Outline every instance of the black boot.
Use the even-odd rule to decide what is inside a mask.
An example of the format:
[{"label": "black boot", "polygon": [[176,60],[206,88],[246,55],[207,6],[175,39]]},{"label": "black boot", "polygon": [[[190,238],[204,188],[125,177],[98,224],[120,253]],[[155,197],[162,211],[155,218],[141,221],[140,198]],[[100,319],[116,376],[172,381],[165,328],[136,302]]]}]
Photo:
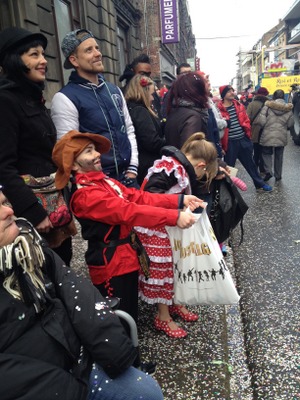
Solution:
[{"label": "black boot", "polygon": [[266,183],[268,181],[272,178],[272,174],[268,173],[267,173],[263,179]]}]

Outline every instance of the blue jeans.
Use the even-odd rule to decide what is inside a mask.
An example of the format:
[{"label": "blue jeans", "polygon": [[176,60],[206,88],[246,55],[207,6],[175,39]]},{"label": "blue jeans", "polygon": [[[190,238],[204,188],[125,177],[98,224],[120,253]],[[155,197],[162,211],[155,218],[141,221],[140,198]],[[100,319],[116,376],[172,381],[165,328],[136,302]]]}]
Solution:
[{"label": "blue jeans", "polygon": [[163,400],[163,395],[159,385],[151,376],[146,374],[135,368],[131,367],[116,378],[114,379],[109,378],[105,372],[101,368],[94,365],[90,376],[88,400],[141,400],[139,399],[148,400]]},{"label": "blue jeans", "polygon": [[265,183],[259,174],[256,166],[253,159],[253,144],[249,138],[245,137],[238,140],[228,140],[228,148],[224,158],[224,161],[230,166],[234,167],[237,159],[239,160],[245,169],[252,179],[254,184],[256,188],[264,187]]}]

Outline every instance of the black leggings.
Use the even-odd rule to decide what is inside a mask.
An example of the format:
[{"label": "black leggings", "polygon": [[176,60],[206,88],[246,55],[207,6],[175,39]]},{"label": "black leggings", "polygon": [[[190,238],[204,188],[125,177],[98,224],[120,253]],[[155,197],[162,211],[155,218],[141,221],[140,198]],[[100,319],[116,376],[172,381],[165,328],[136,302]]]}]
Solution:
[{"label": "black leggings", "polygon": [[109,296],[116,297],[120,298],[120,304],[119,309],[124,311],[131,315],[133,319],[137,322],[138,318],[138,270],[130,273],[114,277],[110,279],[109,284],[104,283],[99,285],[94,285],[100,292],[104,297]]},{"label": "black leggings", "polygon": [[72,238],[70,237],[71,238],[67,238],[59,247],[51,249],[56,252],[55,253],[59,255],[62,260],[64,261],[67,266],[70,266],[70,264],[72,257]]}]

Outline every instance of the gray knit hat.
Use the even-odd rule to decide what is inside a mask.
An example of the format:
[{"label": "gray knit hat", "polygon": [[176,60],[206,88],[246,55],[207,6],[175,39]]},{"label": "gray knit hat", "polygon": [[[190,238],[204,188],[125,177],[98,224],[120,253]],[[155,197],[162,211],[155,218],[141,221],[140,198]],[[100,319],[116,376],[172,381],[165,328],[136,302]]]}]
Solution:
[{"label": "gray knit hat", "polygon": [[[91,31],[84,29],[78,29],[68,33],[65,37],[62,42],[61,48],[63,53],[66,58],[65,62],[64,63],[64,68],[66,69],[70,69],[74,68],[72,64],[70,63],[69,58],[69,57],[76,49],[82,42],[90,38],[94,38],[94,36]],[[85,35],[80,35],[80,32],[81,33],[86,33]],[[79,34],[80,36],[78,39]]]}]

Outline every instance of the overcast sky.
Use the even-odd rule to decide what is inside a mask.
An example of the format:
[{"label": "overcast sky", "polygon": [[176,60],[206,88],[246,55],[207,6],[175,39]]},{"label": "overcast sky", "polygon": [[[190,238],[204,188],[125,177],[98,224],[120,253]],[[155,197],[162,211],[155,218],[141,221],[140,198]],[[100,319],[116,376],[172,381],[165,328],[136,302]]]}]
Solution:
[{"label": "overcast sky", "polygon": [[[275,26],[285,15],[296,0],[228,0],[224,1],[218,0],[188,0],[193,29],[196,39],[197,56],[200,57],[200,67],[202,71],[210,74],[211,82],[213,86],[218,86],[230,83],[231,79],[236,76],[237,64],[237,59],[236,55],[239,51],[240,46],[243,50],[250,50],[262,36],[266,32]],[[221,39],[217,37],[227,37]]]}]

